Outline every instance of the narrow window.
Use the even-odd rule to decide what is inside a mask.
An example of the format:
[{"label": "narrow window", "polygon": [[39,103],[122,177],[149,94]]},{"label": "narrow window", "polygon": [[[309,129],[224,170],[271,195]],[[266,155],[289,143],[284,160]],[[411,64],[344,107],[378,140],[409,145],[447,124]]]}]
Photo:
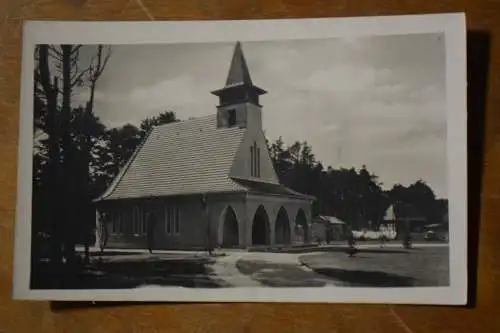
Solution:
[{"label": "narrow window", "polygon": [[176,235],[180,233],[179,209],[179,208],[174,206],[170,206],[165,208],[165,229],[167,234],[170,235]]},{"label": "narrow window", "polygon": [[117,228],[115,216],[116,215],[114,211],[110,212],[111,222],[112,227],[111,230],[112,228],[112,232],[114,235],[117,231]]},{"label": "narrow window", "polygon": [[251,172],[251,177],[255,176],[254,175],[254,153],[253,146],[251,146],[250,149],[250,156]]},{"label": "narrow window", "polygon": [[135,208],[134,206],[133,223],[133,234],[141,234],[142,232],[142,225],[143,221],[142,210],[140,206],[136,206]]},{"label": "narrow window", "polygon": [[256,165],[257,165],[256,176],[259,177],[260,177],[260,148],[257,148]]},{"label": "narrow window", "polygon": [[169,209],[169,222],[171,233],[171,234],[175,234],[175,225],[174,223],[175,211],[173,206],[172,205]]},{"label": "narrow window", "polygon": [[171,215],[171,209],[168,207],[166,207],[165,210],[165,218],[166,232],[169,236],[172,233],[171,222],[170,223],[171,219],[170,217]]},{"label": "narrow window", "polygon": [[122,221],[121,214],[120,210],[116,210],[115,213],[116,233],[121,234],[122,234],[123,230],[122,225]]},{"label": "narrow window", "polygon": [[252,153],[251,160],[252,173],[251,174],[252,177],[259,177],[259,173],[260,173],[258,164],[260,159],[259,155],[260,153],[260,148],[257,147],[256,142],[254,142],[252,147],[251,148]]},{"label": "narrow window", "polygon": [[133,216],[133,228],[132,233],[135,234],[137,233],[137,229],[138,215],[138,207],[134,207]]},{"label": "narrow window", "polygon": [[254,175],[256,178],[257,174],[257,149],[256,142],[254,142]]},{"label": "narrow window", "polygon": [[236,124],[236,111],[235,109],[232,109],[228,110],[228,125],[229,127],[237,125]]},{"label": "narrow window", "polygon": [[147,224],[149,215],[147,211],[148,210],[144,210],[142,215],[141,228],[141,234],[143,234],[143,235],[147,233]]},{"label": "narrow window", "polygon": [[140,234],[141,232],[142,217],[142,207],[138,207],[137,218],[137,233]]},{"label": "narrow window", "polygon": [[142,207],[138,207],[137,218],[137,227],[136,225],[137,230],[136,233],[140,235],[141,233],[142,217]]},{"label": "narrow window", "polygon": [[175,219],[174,226],[175,234],[179,234],[180,233],[180,229],[179,212],[179,207],[175,207]]},{"label": "narrow window", "polygon": [[137,207],[133,207],[132,216],[132,234],[135,234],[136,232],[137,211]]}]

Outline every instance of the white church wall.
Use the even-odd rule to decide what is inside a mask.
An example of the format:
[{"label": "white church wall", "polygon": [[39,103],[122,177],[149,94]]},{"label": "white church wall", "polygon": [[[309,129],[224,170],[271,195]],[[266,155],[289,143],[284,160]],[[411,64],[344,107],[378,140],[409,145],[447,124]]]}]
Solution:
[{"label": "white church wall", "polygon": [[[230,176],[233,177],[248,179],[257,179],[259,180],[277,184],[279,180],[276,173],[266,145],[264,133],[261,128],[251,127],[246,130],[243,141],[236,155],[230,172]],[[255,142],[256,147],[260,149],[260,177],[252,177],[251,170],[251,158],[250,147],[254,145]]]}]

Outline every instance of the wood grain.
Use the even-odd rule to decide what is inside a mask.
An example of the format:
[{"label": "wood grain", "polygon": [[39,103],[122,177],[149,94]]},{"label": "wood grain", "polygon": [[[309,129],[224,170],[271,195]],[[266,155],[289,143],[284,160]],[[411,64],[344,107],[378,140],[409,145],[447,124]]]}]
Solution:
[{"label": "wood grain", "polygon": [[[33,0],[8,0],[0,2],[2,17],[0,64],[0,259],[0,332],[138,332],[313,332],[500,332],[497,300],[499,295],[500,259],[500,222],[500,204],[500,118],[498,107],[500,103],[500,1],[488,0],[463,1],[459,0],[428,1],[420,0],[329,0],[235,0],[231,1],[209,0],[158,1],[148,0]],[[472,51],[476,58],[471,69],[474,94],[469,104],[470,136],[474,148],[471,152],[470,192],[471,204],[471,232],[479,228],[480,247],[477,252],[477,292],[474,306],[467,308],[369,305],[229,304],[166,304],[93,306],[80,304],[71,307],[39,302],[15,302],[11,300],[13,236],[16,184],[18,119],[19,107],[21,24],[26,19],[95,20],[236,19],[360,16],[447,12],[466,11],[469,30],[483,31],[490,41],[490,53],[488,85],[482,88],[478,72],[488,64],[487,54],[480,55]],[[481,93],[486,93],[486,110],[483,115]],[[479,151],[484,142],[484,157]],[[472,232],[471,241],[475,243],[476,237]]]}]

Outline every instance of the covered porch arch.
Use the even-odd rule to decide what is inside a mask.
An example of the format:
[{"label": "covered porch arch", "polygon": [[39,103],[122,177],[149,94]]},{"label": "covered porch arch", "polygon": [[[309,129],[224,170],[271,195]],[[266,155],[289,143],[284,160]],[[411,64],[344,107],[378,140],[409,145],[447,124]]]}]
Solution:
[{"label": "covered porch arch", "polygon": [[239,233],[239,225],[238,220],[236,214],[234,210],[231,206],[227,206],[227,207],[223,213],[221,221],[223,226],[222,229],[222,238],[220,243],[222,248],[234,248],[240,246]]},{"label": "covered porch arch", "polygon": [[252,245],[269,245],[271,242],[271,232],[268,214],[267,213],[263,205],[260,205],[257,209],[254,215],[252,222]]},{"label": "covered porch arch", "polygon": [[303,209],[301,208],[300,208],[297,213],[296,217],[295,218],[295,232],[296,240],[300,243],[308,243],[310,234],[309,226],[307,222],[307,218],[305,213]]},{"label": "covered porch arch", "polygon": [[286,245],[291,243],[291,239],[290,222],[286,209],[282,206],[279,210],[276,220],[275,225],[275,244],[280,245]]}]

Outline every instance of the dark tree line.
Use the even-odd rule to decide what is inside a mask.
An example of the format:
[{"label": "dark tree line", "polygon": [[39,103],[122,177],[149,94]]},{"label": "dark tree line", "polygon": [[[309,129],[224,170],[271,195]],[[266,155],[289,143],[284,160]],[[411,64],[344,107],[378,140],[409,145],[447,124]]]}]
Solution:
[{"label": "dark tree line", "polygon": [[334,216],[344,221],[354,229],[363,228],[378,228],[384,217],[386,212],[390,205],[409,205],[415,208],[415,212],[425,217],[428,223],[440,223],[447,208],[447,199],[437,199],[431,187],[421,179],[406,187],[397,183],[391,190],[384,190],[380,181],[376,175],[370,172],[363,165],[360,169],[350,168],[334,169],[330,167],[325,167],[317,161],[310,145],[306,142],[296,142],[286,146],[281,137],[273,142],[267,142],[271,157],[280,180],[284,185],[300,192],[315,196],[317,200],[313,205],[313,216],[320,214]]}]

